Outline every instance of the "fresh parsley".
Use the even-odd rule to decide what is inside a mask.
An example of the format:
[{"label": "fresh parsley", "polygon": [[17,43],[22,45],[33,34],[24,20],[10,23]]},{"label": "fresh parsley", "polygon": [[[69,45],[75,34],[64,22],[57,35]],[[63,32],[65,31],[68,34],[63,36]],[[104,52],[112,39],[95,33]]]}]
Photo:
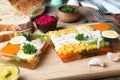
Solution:
[{"label": "fresh parsley", "polygon": [[65,6],[61,8],[61,11],[67,13],[72,13],[77,12],[79,11],[75,8],[71,6]]},{"label": "fresh parsley", "polygon": [[32,54],[36,53],[37,49],[35,46],[29,43],[24,43],[23,48],[22,49],[25,54]]},{"label": "fresh parsley", "polygon": [[90,20],[87,19],[83,20],[83,23],[89,23],[89,21]]},{"label": "fresh parsley", "polygon": [[33,39],[31,35],[33,34],[25,33],[19,33],[16,35],[21,36],[27,37],[25,38],[29,41],[32,41]]},{"label": "fresh parsley", "polygon": [[47,41],[46,40],[47,38],[45,34],[35,34],[23,33],[19,33],[16,35],[21,36],[27,37],[25,38],[29,41],[30,41],[34,40],[38,38],[42,41],[41,42]]},{"label": "fresh parsley", "polygon": [[80,40],[78,41],[88,40],[89,37],[87,35],[85,38],[84,34],[80,34],[76,35],[75,39]]},{"label": "fresh parsley", "polygon": [[33,36],[32,34],[33,38],[39,38],[41,41],[42,42],[46,41],[47,38],[46,35],[42,34],[33,34]]},{"label": "fresh parsley", "polygon": [[88,43],[91,45],[96,44],[98,43],[95,41],[93,41]]}]

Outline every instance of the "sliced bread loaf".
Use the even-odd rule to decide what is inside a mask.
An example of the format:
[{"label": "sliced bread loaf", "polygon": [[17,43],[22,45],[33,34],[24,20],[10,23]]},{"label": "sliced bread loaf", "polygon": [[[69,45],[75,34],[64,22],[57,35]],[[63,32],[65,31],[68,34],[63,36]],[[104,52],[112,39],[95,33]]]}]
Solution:
[{"label": "sliced bread loaf", "polygon": [[13,7],[11,5],[8,0],[0,0],[0,42],[3,41],[9,40],[10,38],[14,36],[14,32],[17,31],[15,32],[19,31],[23,31],[27,29],[27,31],[30,27],[32,29],[33,28],[33,24],[29,17],[26,16],[22,14]]},{"label": "sliced bread loaf", "polygon": [[14,35],[14,31],[4,31],[0,32],[0,42],[8,41],[9,40],[13,37],[14,37],[15,33]]},{"label": "sliced bread loaf", "polygon": [[11,5],[8,0],[0,0],[0,7],[1,5],[0,10],[0,25],[2,25],[6,26],[4,25],[8,26],[9,25],[14,27],[16,31],[17,30],[18,31],[23,30],[28,28],[33,27],[33,25],[29,17],[26,16],[22,14],[13,7]]},{"label": "sliced bread loaf", "polygon": [[31,18],[33,18],[41,14],[45,11],[46,4],[45,4],[44,0],[9,0],[9,1],[11,4],[13,6],[19,11],[24,14]]}]

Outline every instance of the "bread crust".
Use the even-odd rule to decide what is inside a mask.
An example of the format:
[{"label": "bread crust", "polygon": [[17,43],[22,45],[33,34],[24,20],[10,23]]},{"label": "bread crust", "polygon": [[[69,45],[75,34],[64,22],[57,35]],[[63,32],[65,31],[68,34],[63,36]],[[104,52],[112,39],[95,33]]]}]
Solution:
[{"label": "bread crust", "polygon": [[13,25],[14,24],[0,24],[0,42],[8,41],[9,40],[13,37],[14,37],[15,34],[14,33],[15,29]]},{"label": "bread crust", "polygon": [[46,5],[44,1],[42,0],[9,0],[9,1],[11,4],[13,6],[19,11],[24,14],[30,17],[31,18],[33,18],[43,13],[45,9],[45,5]]},{"label": "bread crust", "polygon": [[14,37],[15,33],[14,35],[14,32],[8,32],[10,33],[5,33],[0,35],[0,42],[8,41],[9,40],[13,37]]},{"label": "bread crust", "polygon": [[16,25],[13,25],[16,31],[21,31],[25,30],[29,28],[32,28],[34,26],[32,22],[30,20],[29,22]]},{"label": "bread crust", "polygon": [[14,24],[0,24],[0,31],[15,31],[15,29],[13,25]]},{"label": "bread crust", "polygon": [[34,26],[32,22],[30,21],[28,21],[28,22],[15,25],[13,24],[0,24],[0,42],[8,41],[9,40],[13,37],[14,37],[17,32],[26,32],[30,33],[34,32],[33,28],[34,30]]}]

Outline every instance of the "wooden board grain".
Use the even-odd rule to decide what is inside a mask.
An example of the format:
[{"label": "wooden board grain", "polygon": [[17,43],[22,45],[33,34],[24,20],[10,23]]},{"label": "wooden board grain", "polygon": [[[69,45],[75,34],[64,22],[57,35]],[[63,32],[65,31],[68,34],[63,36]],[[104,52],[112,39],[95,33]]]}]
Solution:
[{"label": "wooden board grain", "polygon": [[63,63],[51,47],[49,47],[46,52],[45,54],[46,54],[41,61],[40,65],[39,66],[39,67],[34,70],[24,69],[25,68],[20,68],[21,72],[20,78],[21,77],[22,79],[20,80],[48,80],[46,79],[55,80],[61,80],[78,79],[90,79],[101,78],[111,76],[120,75],[120,63],[118,62],[112,62],[108,60],[106,55],[100,56],[96,56],[98,57],[104,60],[104,61],[106,65],[106,67],[102,68],[103,67],[99,67],[91,66],[89,69],[88,65],[88,61],[92,58],[93,58],[93,57],[80,60],[74,61],[67,63]]},{"label": "wooden board grain", "polygon": [[[20,68],[20,79],[18,80],[76,80],[91,79],[107,77],[111,76],[120,75],[120,62],[112,62],[107,59],[106,55],[99,56],[95,56],[104,60],[106,67],[105,68],[99,67],[92,67],[88,68],[88,62],[92,57],[80,60],[73,61],[68,63],[63,63],[53,49],[49,46],[46,51],[44,56],[41,60],[39,65],[36,69],[32,70],[27,69],[23,68]],[[75,25],[79,25],[82,24],[84,19],[87,19],[91,22],[96,22],[96,21],[91,14],[91,10],[92,11],[95,9],[87,8],[80,7],[81,9],[81,13],[80,20],[78,22],[74,23],[64,23],[59,21],[57,27],[58,28],[68,28]],[[57,8],[59,7],[53,8],[54,7],[49,7],[49,9],[47,13],[55,13],[53,14],[57,15]],[[110,16],[106,16],[109,17],[110,19],[114,19]],[[0,65],[2,65],[1,63]]]},{"label": "wooden board grain", "polygon": [[[44,54],[44,56],[41,60],[40,63],[36,69],[32,70],[27,69],[23,68],[20,68],[20,79],[18,80],[69,80],[86,79],[93,79],[107,77],[111,76],[120,75],[120,62],[112,62],[108,59],[106,55],[98,56],[94,56],[100,58],[105,62],[106,66],[103,68],[104,67],[91,66],[89,69],[88,64],[89,60],[93,58],[93,57],[83,59],[70,62],[66,63],[63,63],[55,52],[53,48],[50,46],[49,46]],[[82,25],[76,25],[76,27],[80,26]],[[89,25],[87,24],[82,24],[85,25]]]},{"label": "wooden board grain", "polygon": [[[67,80],[74,79],[72,80],[79,79],[93,79],[107,77],[113,76],[120,75],[120,62],[112,62],[108,59],[106,55],[99,56],[95,56],[95,57],[99,57],[99,58],[103,59],[104,63],[105,61],[106,66],[103,68],[104,67],[99,67],[93,66],[89,68],[88,65],[89,60],[93,58],[94,57],[87,58],[80,60],[78,60],[66,63],[63,63],[55,52],[54,49],[49,46],[46,51],[45,54],[46,55],[42,58],[38,68],[37,68],[34,70],[30,70],[21,68],[21,76],[23,79],[24,80],[37,80],[39,79],[44,80],[48,79],[53,80]],[[83,26],[83,25],[87,25],[89,24],[84,24],[82,25],[74,25],[73,27]],[[116,28],[114,25],[113,28]],[[32,76],[34,77],[31,77]]]}]

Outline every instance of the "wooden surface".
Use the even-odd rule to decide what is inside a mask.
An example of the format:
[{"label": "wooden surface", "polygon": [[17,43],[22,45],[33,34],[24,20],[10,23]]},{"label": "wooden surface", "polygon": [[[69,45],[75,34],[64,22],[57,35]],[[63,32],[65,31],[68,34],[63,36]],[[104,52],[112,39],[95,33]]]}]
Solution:
[{"label": "wooden surface", "polygon": [[[120,75],[120,63],[118,62],[112,62],[107,59],[106,55],[100,56],[95,56],[104,60],[106,65],[106,67],[105,68],[99,67],[92,67],[88,68],[88,61],[93,57],[80,60],[74,61],[67,63],[63,63],[52,48],[49,46],[46,51],[45,54],[45,55],[41,60],[39,65],[36,69],[32,70],[27,69],[23,68],[20,68],[20,79],[18,80],[47,80],[45,79],[54,80],[75,80],[92,79],[101,78],[113,76]],[[87,8],[80,7],[81,9],[81,13],[80,20],[78,22],[74,23],[64,23],[59,21],[57,27],[58,29],[63,28],[68,28],[75,25],[79,25],[83,24],[83,20],[86,19],[87,19],[91,22],[96,22],[96,21],[91,14],[91,11],[95,9]],[[56,8],[50,7],[46,8],[48,9],[47,13],[53,13],[57,15],[57,6]],[[109,16],[108,18],[113,19],[113,18]],[[105,17],[107,17],[106,15]]]}]

